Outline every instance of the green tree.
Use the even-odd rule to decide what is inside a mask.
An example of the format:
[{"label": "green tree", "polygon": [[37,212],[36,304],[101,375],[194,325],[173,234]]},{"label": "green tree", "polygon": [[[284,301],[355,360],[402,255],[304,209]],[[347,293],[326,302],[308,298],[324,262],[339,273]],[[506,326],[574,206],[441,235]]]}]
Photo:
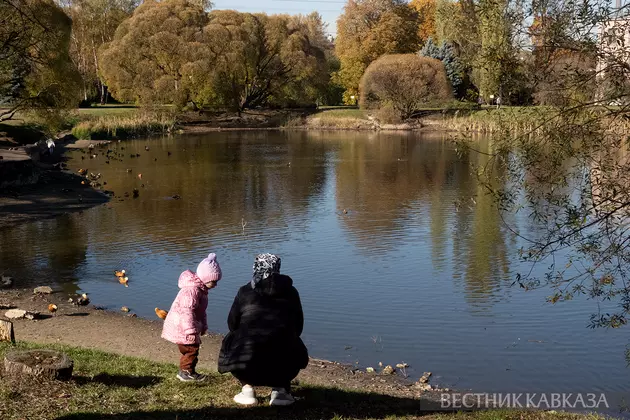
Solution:
[{"label": "green tree", "polygon": [[0,106],[4,107],[0,112],[0,121],[11,119],[19,110],[30,109],[40,111],[51,116],[51,111],[75,106],[78,102],[76,87],[78,74],[69,57],[69,44],[71,28],[71,21],[65,13],[50,0],[30,0],[26,1],[0,0],[0,76]]},{"label": "green tree", "polygon": [[458,97],[462,97],[466,92],[462,92],[464,85],[464,68],[459,59],[456,55],[452,44],[445,41],[439,47],[434,43],[432,38],[429,38],[420,52],[420,55],[440,60],[444,65],[446,73],[454,92],[456,92]]},{"label": "green tree", "polygon": [[81,75],[82,81],[83,101],[87,102],[96,98],[103,104],[107,99],[107,86],[101,81],[98,51],[102,45],[111,41],[117,28],[123,20],[129,17],[138,4],[139,0],[68,0],[63,3],[63,8],[72,20],[72,32],[70,54]]},{"label": "green tree", "polygon": [[191,93],[187,88],[194,68],[204,69],[216,57],[213,49],[208,46],[205,28],[208,23],[208,17],[201,5],[185,0],[166,0],[161,2],[147,1],[136,9],[131,17],[120,24],[115,33],[112,41],[103,45],[100,53],[101,73],[106,84],[117,99],[124,101],[144,103],[174,103],[182,105],[190,101]]},{"label": "green tree", "polygon": [[337,24],[337,37],[335,47],[336,52],[341,64],[340,70],[335,76],[337,83],[345,87],[344,101],[351,103],[351,96],[357,96],[360,80],[368,66],[379,57],[385,54],[413,53],[419,49],[420,43],[418,36],[418,13],[403,0],[348,0],[343,13],[339,18]]},{"label": "green tree", "polygon": [[210,106],[232,109],[239,112],[247,109],[268,104],[282,106],[315,103],[327,86],[328,82],[328,66],[322,38],[323,31],[318,17],[293,17],[285,15],[273,15],[242,13],[234,11],[212,11],[210,15],[210,20],[207,30],[212,45],[223,45],[222,51],[217,54],[211,71],[210,84],[207,91],[211,95],[203,94],[210,100],[206,101]]},{"label": "green tree", "polygon": [[[526,232],[513,225],[508,226],[522,243],[518,256],[529,266],[517,274],[514,282],[526,290],[543,288],[549,291],[548,301],[554,304],[585,296],[598,304],[591,317],[590,327],[616,328],[626,325],[630,316],[630,231],[627,224],[630,219],[630,166],[628,132],[630,90],[622,85],[614,90],[600,89],[596,98],[588,94],[589,89],[600,84],[609,70],[616,70],[621,81],[630,78],[630,47],[625,42],[630,26],[630,21],[618,11],[610,11],[605,3],[563,4],[549,24],[553,31],[532,37],[533,44],[551,57],[570,50],[570,61],[591,59],[597,61],[597,72],[590,66],[568,64],[566,72],[560,73],[561,81],[554,86],[554,106],[527,111],[537,121],[532,130],[520,133],[510,130],[508,118],[496,131],[494,150],[485,154],[492,157],[479,171],[487,192],[493,195],[502,213],[528,215],[538,226]],[[506,181],[504,185],[492,185],[493,174],[485,168],[506,167]],[[535,4],[524,21],[532,22],[538,16],[549,16],[549,12]],[[541,275],[533,274],[535,265],[541,266]],[[555,65],[550,67],[553,72],[558,70]]]}]

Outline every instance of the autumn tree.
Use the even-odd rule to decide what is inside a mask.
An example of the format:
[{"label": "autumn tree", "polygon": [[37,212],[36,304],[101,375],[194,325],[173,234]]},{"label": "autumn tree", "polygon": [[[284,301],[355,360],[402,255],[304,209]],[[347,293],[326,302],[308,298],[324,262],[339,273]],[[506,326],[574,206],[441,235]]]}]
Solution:
[{"label": "autumn tree", "polygon": [[409,4],[411,7],[415,9],[418,15],[418,35],[420,43],[423,44],[430,38],[436,38],[436,18],[437,0],[412,0]]},{"label": "autumn tree", "polygon": [[191,78],[199,81],[194,95],[196,101],[202,107],[225,108],[240,112],[246,109],[266,105],[291,106],[315,103],[327,86],[329,77],[325,51],[326,47],[321,19],[317,16],[298,16],[254,14],[227,10],[210,12],[208,25],[204,30],[207,41],[204,47],[211,51],[214,58],[206,67],[196,66],[197,74]]},{"label": "autumn tree", "polygon": [[145,103],[170,103],[185,104],[190,99],[190,91],[184,87],[192,75],[190,70],[195,67],[206,68],[207,62],[212,61],[214,52],[207,42],[205,28],[208,22],[208,17],[201,4],[195,4],[186,0],[165,0],[160,2],[147,1],[137,8],[129,19],[123,21],[116,31],[112,41],[103,45],[100,52],[101,72],[105,82],[116,98],[125,101]]},{"label": "autumn tree", "polygon": [[111,41],[117,28],[123,20],[129,17],[138,4],[140,0],[63,0],[62,4],[65,11],[72,18],[72,32],[70,54],[81,75],[82,81],[83,101],[87,102],[92,99],[99,98],[102,104],[107,100],[107,88],[100,76],[100,68],[98,56],[98,51],[103,44]]},{"label": "autumn tree", "polygon": [[403,0],[348,0],[343,12],[337,22],[337,36],[335,49],[341,65],[339,71],[335,76],[339,84],[345,87],[344,101],[351,103],[351,97],[358,94],[359,83],[364,72],[371,63],[384,54],[411,53],[416,52],[420,46],[420,41],[418,37],[418,13]]},{"label": "autumn tree", "polygon": [[71,21],[65,13],[50,0],[0,0],[0,76],[0,117],[0,121],[11,119],[19,110],[28,109],[43,111],[50,115],[52,111],[75,106],[78,101],[76,87],[78,74],[69,57],[69,46],[71,27]]},{"label": "autumn tree", "polygon": [[391,106],[399,115],[403,119],[407,119],[424,106],[430,103],[438,103],[452,99],[452,91],[442,62],[436,59],[420,56],[416,54],[397,54],[395,55],[384,55],[372,63],[367,69],[361,80],[360,89],[361,107],[369,109]]}]

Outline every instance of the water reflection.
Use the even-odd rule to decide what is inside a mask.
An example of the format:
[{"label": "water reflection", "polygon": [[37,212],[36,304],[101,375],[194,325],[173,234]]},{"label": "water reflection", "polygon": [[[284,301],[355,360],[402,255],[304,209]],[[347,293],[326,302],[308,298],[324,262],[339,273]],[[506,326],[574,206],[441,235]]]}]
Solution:
[{"label": "water reflection", "polygon": [[75,293],[78,289],[77,283],[79,269],[85,263],[88,244],[88,234],[87,227],[78,214],[58,216],[58,218],[20,225],[14,228],[0,231],[0,268],[19,280],[16,286],[29,288],[34,285],[53,284],[60,287],[68,293]]},{"label": "water reflection", "polygon": [[[509,280],[520,267],[515,260],[519,239],[506,229],[499,213],[475,175],[475,169],[487,163],[485,155],[473,153],[460,158],[448,137],[413,133],[230,132],[113,143],[108,148],[123,156],[107,159],[102,148],[95,160],[76,152],[70,162],[73,171],[82,167],[99,174],[116,196],[110,203],[84,212],[0,231],[0,270],[10,269],[15,277],[38,283],[58,283],[87,291],[95,303],[117,309],[124,304],[140,315],[153,316],[153,307],[168,307],[177,289],[176,280],[182,269],[192,268],[210,249],[219,253],[225,278],[212,295],[208,313],[211,330],[225,331],[225,319],[237,287],[249,280],[253,255],[264,250],[283,255],[283,267],[299,286],[307,319],[304,335],[312,355],[367,364],[408,362],[419,369],[441,371],[445,378],[475,378],[458,382],[458,386],[496,387],[511,385],[591,383],[584,378],[566,376],[567,362],[579,367],[575,375],[617,371],[621,366],[606,353],[621,342],[621,357],[626,337],[602,347],[600,339],[583,331],[593,306],[576,301],[559,308],[544,305],[544,295],[509,292]],[[552,338],[563,344],[558,346],[505,349],[519,337]],[[523,233],[538,229],[524,214],[503,215]],[[496,188],[506,183],[505,168],[493,166],[490,179]],[[124,267],[130,272],[129,288],[121,287],[111,272]],[[476,148],[490,153],[494,144],[486,139],[478,139]],[[383,345],[377,348],[371,337],[381,337]],[[130,197],[134,188],[139,190],[139,198]]]}]

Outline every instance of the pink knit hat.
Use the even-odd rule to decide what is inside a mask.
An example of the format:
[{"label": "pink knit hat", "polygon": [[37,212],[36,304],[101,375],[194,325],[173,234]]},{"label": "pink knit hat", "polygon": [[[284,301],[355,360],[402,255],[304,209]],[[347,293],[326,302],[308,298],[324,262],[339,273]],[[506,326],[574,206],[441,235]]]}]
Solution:
[{"label": "pink knit hat", "polygon": [[217,260],[215,253],[210,253],[207,258],[201,261],[197,267],[196,274],[204,283],[208,283],[212,281],[218,281],[221,279],[222,275],[221,269]]}]

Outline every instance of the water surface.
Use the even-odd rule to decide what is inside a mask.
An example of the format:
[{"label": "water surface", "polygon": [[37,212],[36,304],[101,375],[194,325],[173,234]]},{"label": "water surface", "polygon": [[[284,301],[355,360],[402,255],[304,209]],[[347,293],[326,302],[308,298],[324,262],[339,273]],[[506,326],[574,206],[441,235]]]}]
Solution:
[{"label": "water surface", "polygon": [[[0,232],[0,265],[20,278],[40,284],[55,283],[70,292],[87,291],[94,303],[115,309],[125,305],[141,316],[154,317],[153,307],[168,308],[177,292],[177,278],[182,269],[193,268],[208,252],[217,252],[225,277],[211,293],[208,311],[210,330],[226,332],[226,316],[238,287],[250,280],[252,260],[259,251],[281,255],[283,272],[292,277],[302,297],[305,314],[304,340],[313,356],[358,364],[362,367],[408,362],[412,378],[432,370],[435,384],[494,392],[606,392],[617,396],[627,394],[630,381],[624,358],[627,330],[588,330],[589,315],[597,309],[598,302],[581,299],[552,306],[544,301],[550,290],[526,292],[511,286],[516,272],[530,268],[517,261],[518,239],[509,230],[470,170],[485,158],[478,154],[460,158],[451,142],[441,135],[356,133],[230,132],[113,143],[108,147],[125,157],[107,160],[102,148],[94,160],[79,151],[70,154],[70,167],[100,173],[118,199],[85,212],[22,225]],[[505,215],[506,222],[523,232],[538,230],[524,215]],[[129,272],[129,289],[118,284],[112,270],[124,268]],[[480,139],[478,149],[489,150],[491,141]],[[139,189],[139,198],[130,198],[133,188]],[[502,174],[497,170],[496,182],[502,182]]]}]

